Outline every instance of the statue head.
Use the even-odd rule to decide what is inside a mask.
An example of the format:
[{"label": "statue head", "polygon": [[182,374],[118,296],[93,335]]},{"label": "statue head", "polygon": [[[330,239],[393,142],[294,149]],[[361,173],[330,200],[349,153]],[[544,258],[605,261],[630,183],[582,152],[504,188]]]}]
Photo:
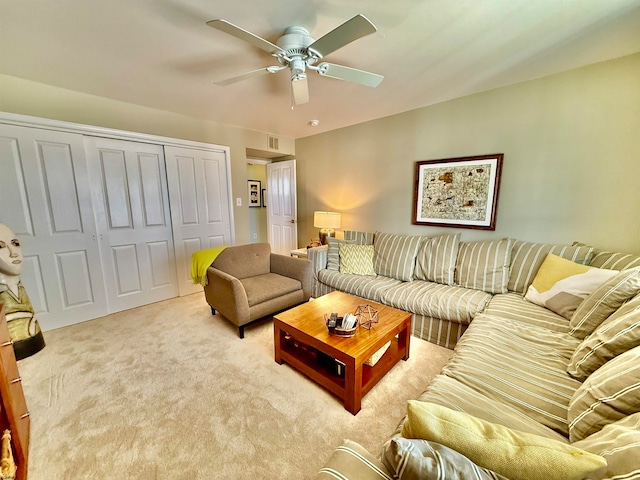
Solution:
[{"label": "statue head", "polygon": [[0,276],[18,276],[21,274],[23,265],[23,258],[21,246],[19,241],[11,229],[4,224],[0,224]]}]

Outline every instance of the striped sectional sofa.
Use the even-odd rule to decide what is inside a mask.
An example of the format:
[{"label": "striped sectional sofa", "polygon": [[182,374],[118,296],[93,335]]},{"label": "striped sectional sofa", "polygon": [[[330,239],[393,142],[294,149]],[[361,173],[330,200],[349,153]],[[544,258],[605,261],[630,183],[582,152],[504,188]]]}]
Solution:
[{"label": "striped sectional sofa", "polygon": [[[413,404],[430,411],[426,434],[415,435],[420,416],[409,405],[409,412],[376,456],[352,441],[344,441],[317,475],[317,480],[334,479],[501,478],[567,478],[640,479],[640,256],[603,251],[580,244],[568,246],[541,244],[510,239],[487,242],[459,242],[458,236],[420,238],[415,253],[407,236],[347,232],[344,241],[363,244],[372,243],[384,258],[375,264],[377,275],[366,280],[328,268],[330,256],[335,266],[336,244],[308,252],[315,267],[315,296],[337,289],[414,312],[414,335],[455,349],[453,357]],[[524,295],[548,253],[594,267],[620,271],[582,301],[570,320],[525,299]],[[492,450],[488,458],[451,435],[451,440],[438,438],[438,421],[434,423],[432,410],[443,407],[465,425],[479,425],[483,435],[503,429],[517,446],[517,457],[504,468],[497,460],[509,458],[508,452]],[[524,471],[532,437],[550,451],[578,463],[588,456],[607,464],[590,473],[568,473],[547,454],[532,473]],[[401,255],[413,255],[412,279],[399,271],[407,266]],[[446,248],[457,249],[457,255],[445,254]],[[472,427],[468,436],[473,439],[479,433]],[[440,283],[427,278],[449,280]]]}]

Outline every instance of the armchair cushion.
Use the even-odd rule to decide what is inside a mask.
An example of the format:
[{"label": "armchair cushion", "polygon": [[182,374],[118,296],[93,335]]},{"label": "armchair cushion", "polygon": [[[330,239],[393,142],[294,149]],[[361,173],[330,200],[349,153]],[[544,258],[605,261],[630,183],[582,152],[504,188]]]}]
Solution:
[{"label": "armchair cushion", "polygon": [[246,292],[248,303],[250,307],[283,295],[303,289],[300,281],[274,273],[268,273],[266,274],[244,278],[240,280]]}]

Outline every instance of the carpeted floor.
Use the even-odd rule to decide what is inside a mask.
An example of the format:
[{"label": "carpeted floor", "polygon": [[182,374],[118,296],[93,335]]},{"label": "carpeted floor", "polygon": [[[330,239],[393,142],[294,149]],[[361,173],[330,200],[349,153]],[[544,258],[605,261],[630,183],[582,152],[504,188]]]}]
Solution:
[{"label": "carpeted floor", "polygon": [[45,333],[46,349],[18,363],[31,416],[29,480],[74,479],[236,479],[311,479],[344,437],[358,442],[376,454],[406,412],[406,400],[417,396],[450,357],[451,351],[412,337],[410,360],[396,365],[364,399],[357,417],[346,411],[338,399],[285,364],[280,366],[273,361],[273,326],[269,321],[247,328],[245,340],[238,337],[236,328],[218,316],[212,316],[201,293],[138,308]]}]

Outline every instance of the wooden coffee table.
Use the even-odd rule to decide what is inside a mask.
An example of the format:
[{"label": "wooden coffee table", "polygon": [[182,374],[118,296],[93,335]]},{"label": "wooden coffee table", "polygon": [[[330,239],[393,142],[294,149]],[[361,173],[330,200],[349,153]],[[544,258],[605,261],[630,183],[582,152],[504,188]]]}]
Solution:
[{"label": "wooden coffee table", "polygon": [[[411,319],[410,313],[344,293],[336,291],[274,316],[274,335],[275,361],[281,365],[284,361],[343,400],[345,408],[354,415],[360,410],[362,397],[401,359],[405,360],[409,359]],[[354,313],[357,307],[365,304],[370,305],[379,312],[379,321],[368,330],[359,326],[354,337],[344,338],[329,334],[323,315],[335,312],[339,314]],[[372,367],[363,364],[390,340],[391,345],[380,359]],[[338,375],[335,368],[335,359],[344,364],[344,376]]]}]

